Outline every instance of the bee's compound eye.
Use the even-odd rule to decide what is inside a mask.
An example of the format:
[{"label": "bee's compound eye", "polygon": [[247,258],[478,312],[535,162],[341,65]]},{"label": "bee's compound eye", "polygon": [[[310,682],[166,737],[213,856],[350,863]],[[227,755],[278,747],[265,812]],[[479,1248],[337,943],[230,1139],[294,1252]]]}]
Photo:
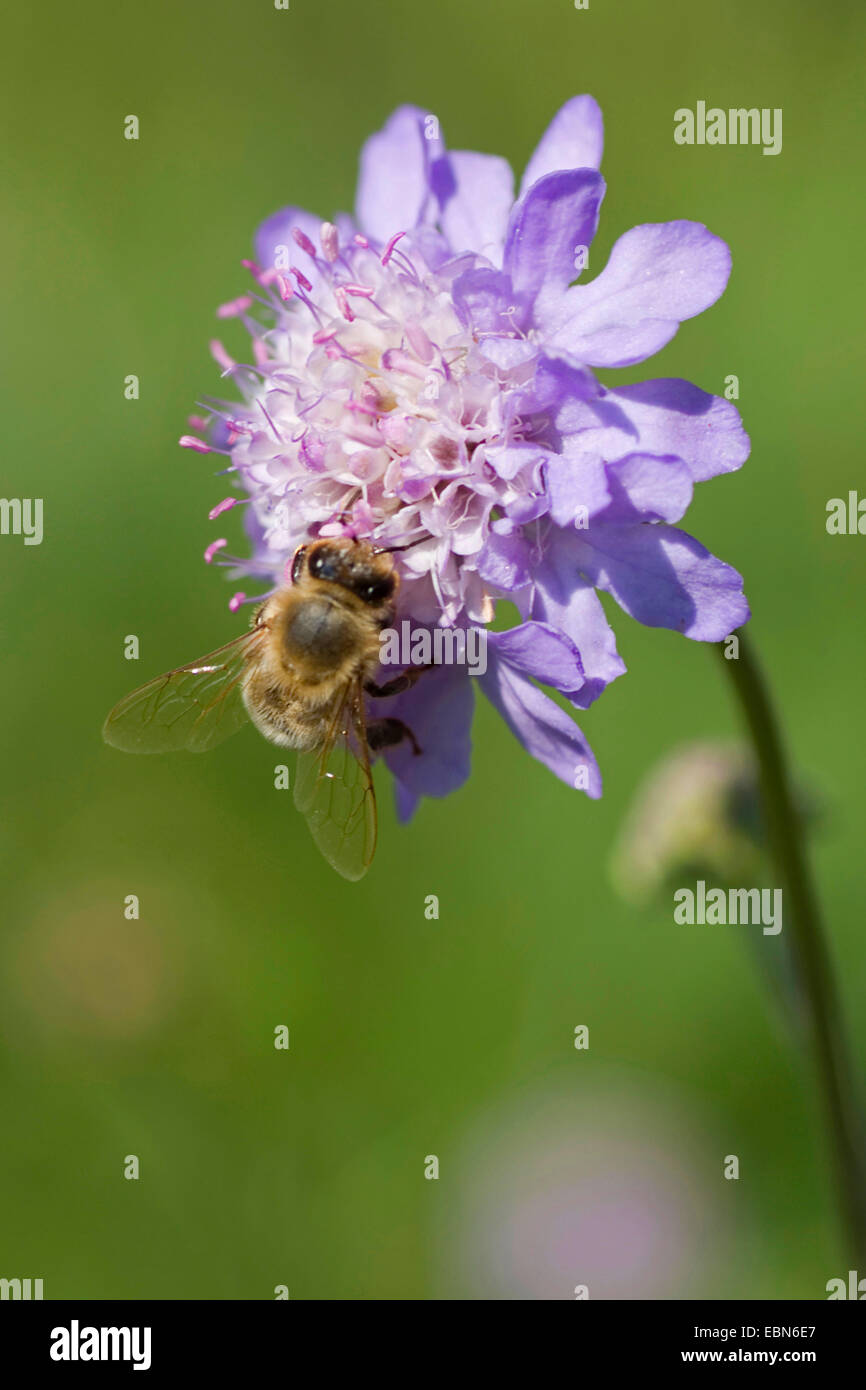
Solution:
[{"label": "bee's compound eye", "polygon": [[362,597],[366,602],[375,603],[390,598],[394,590],[394,582],[393,577],[389,575],[371,582],[365,586],[362,592]]}]

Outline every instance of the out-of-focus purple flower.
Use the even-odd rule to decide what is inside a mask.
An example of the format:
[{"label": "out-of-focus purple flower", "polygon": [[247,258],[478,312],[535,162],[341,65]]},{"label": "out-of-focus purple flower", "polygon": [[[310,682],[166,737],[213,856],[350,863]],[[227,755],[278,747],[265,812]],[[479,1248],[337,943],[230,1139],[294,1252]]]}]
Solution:
[{"label": "out-of-focus purple flower", "polygon": [[[417,107],[401,106],[363,148],[355,217],[327,222],[297,207],[284,208],[260,226],[249,268],[255,290],[222,306],[220,316],[241,318],[252,338],[248,362],[237,364],[220,342],[211,345],[217,361],[244,397],[244,405],[220,404],[214,414],[210,445],[225,452],[246,501],[252,560],[220,559],[272,585],[285,582],[285,564],[298,545],[314,536],[355,536],[400,550],[400,615],[424,626],[490,624],[498,599],[511,599],[524,621],[507,633],[491,633],[482,688],[529,751],[564,781],[598,797],[602,784],[594,758],[575,722],[538,687],[548,685],[583,710],[625,669],[596,591],[606,591],[637,621],[718,642],[749,617],[740,575],[675,525],[688,508],[694,483],[740,467],[750,447],[734,406],[680,379],[663,379],[606,390],[592,369],[637,364],[666,345],[682,322],[713,304],[725,287],[731,262],[726,245],[697,222],[637,226],[618,240],[603,271],[586,284],[580,278],[603,198],[601,113],[592,97],[571,99],[555,117],[529,162],[516,201],[510,166],[495,155],[446,151],[435,119]],[[465,667],[428,675],[392,703],[422,743],[421,758],[400,748],[388,754],[404,816],[422,795],[445,795],[468,776],[472,687]]]},{"label": "out-of-focus purple flower", "polygon": [[[596,1077],[549,1076],[546,1083],[509,1096],[482,1117],[456,1147],[451,1162],[452,1203],[437,1219],[434,1238],[442,1297],[496,1300],[653,1299],[719,1296],[730,1276],[730,1230],[709,1175],[713,1138],[698,1135],[682,1098],[646,1070],[640,1077],[607,1068]],[[718,1122],[707,1116],[712,1134]]]}]

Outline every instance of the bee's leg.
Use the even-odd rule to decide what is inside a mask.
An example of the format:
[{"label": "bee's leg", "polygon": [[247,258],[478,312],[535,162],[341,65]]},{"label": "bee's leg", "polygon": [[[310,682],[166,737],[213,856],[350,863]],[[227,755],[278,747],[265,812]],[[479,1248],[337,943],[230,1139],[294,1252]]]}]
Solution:
[{"label": "bee's leg", "polygon": [[409,741],[416,756],[421,755],[421,750],[411,730],[402,720],[391,717],[384,717],[367,723],[366,728],[367,743],[371,751],[377,752],[389,747],[397,746],[405,739]]},{"label": "bee's leg", "polygon": [[419,666],[411,667],[399,675],[379,686],[374,681],[366,681],[364,688],[366,693],[372,697],[383,698],[397,695],[404,692],[413,686],[423,672],[433,667],[435,662]]}]

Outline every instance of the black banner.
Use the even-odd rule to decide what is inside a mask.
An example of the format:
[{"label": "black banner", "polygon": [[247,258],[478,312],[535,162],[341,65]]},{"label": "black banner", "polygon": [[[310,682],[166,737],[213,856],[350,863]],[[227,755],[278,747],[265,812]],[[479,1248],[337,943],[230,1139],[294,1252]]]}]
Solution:
[{"label": "black banner", "polygon": [[[99,1375],[102,1370],[159,1377],[167,1372],[219,1378],[251,1368],[292,1374],[292,1366],[307,1365],[312,1353],[320,1371],[332,1369],[345,1358],[357,1370],[364,1370],[366,1343],[333,1336],[337,1325],[344,1334],[376,1328],[378,1316],[373,1308],[294,1301],[286,1302],[7,1302],[0,1305],[3,1364],[58,1377]],[[562,1333],[570,1342],[575,1369],[593,1364],[598,1369],[666,1372],[673,1368],[804,1365],[825,1375],[856,1361],[863,1343],[863,1313],[835,1302],[587,1302],[571,1309],[568,1317],[545,1324],[545,1332]],[[445,1374],[453,1365],[448,1329],[465,1338],[464,1314],[428,1313],[424,1317],[436,1344],[424,1343],[423,1369],[429,1372],[441,1358]],[[406,1325],[397,1335],[391,1320],[380,1325],[383,1341],[374,1355],[387,1363],[390,1349],[403,1340]],[[496,1346],[486,1339],[475,1353],[495,1363]],[[323,1324],[328,1339],[314,1346],[308,1338]],[[512,1321],[502,1347],[512,1354],[515,1325]],[[400,1353],[405,1374],[414,1380],[418,1370]],[[529,1315],[527,1335],[538,1328]]]}]

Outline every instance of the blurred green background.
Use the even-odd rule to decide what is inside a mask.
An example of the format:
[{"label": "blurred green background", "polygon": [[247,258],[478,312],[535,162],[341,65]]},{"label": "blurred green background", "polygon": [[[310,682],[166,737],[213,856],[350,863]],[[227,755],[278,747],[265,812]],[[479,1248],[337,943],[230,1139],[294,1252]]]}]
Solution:
[{"label": "blurred green background", "polygon": [[[638,913],[615,896],[605,864],[638,782],[656,759],[685,739],[734,733],[737,712],[710,650],[615,616],[627,672],[581,720],[605,773],[605,798],[594,805],[528,759],[489,707],[478,701],[472,781],[447,801],[425,804],[411,828],[397,828],[383,777],[380,852],[366,881],[347,885],[328,869],[273,777],[275,751],[249,729],[205,758],[130,759],[100,744],[103,714],[131,686],[224,640],[242,625],[224,609],[230,590],[202,564],[208,508],[224,492],[206,459],[175,446],[197,397],[220,388],[207,348],[217,305],[247,288],[240,266],[258,222],[288,201],[328,215],[352,205],[359,145],[404,100],[436,112],[450,146],[504,153],[519,171],[554,111],[573,93],[591,91],[605,109],[607,197],[592,271],[630,225],[679,217],[704,221],[731,244],[735,267],[727,294],[648,365],[604,379],[683,375],[718,394],[734,372],[753,454],[741,474],[699,488],[687,527],[745,574],[759,644],[802,772],[818,786],[828,811],[815,854],[861,1072],[866,1058],[863,915],[862,604],[866,540],[825,534],[825,503],[861,481],[863,166],[863,5],[792,0],[572,4],[570,0],[440,0],[434,5],[296,0],[282,13],[266,0],[48,4],[7,12],[4,123],[2,495],[45,498],[44,544],[2,536],[2,832],[0,1276],[43,1277],[46,1297],[271,1298],[282,1283],[294,1298],[565,1297],[586,1281],[592,1296],[823,1298],[826,1280],[844,1272],[821,1127],[807,1068],[777,1024],[743,942],[749,928],[679,928],[667,909]],[[784,151],[675,146],[672,112],[702,99],[709,105],[784,108]],[[140,636],[141,661],[123,660],[125,634]],[[722,1179],[723,1156],[740,1156],[740,1181]],[[574,1051],[573,1028],[590,1026],[590,1051]],[[125,1155],[140,1157],[140,1181],[123,1180]],[[140,895],[141,920],[124,920],[123,899]],[[123,399],[126,374],[140,375],[140,400]],[[142,122],[138,143],[122,139],[128,113]],[[291,1028],[290,1051],[273,1049],[276,1025]],[[439,895],[440,920],[424,920],[424,897]],[[428,1154],[440,1158],[439,1181],[423,1178]]]}]

